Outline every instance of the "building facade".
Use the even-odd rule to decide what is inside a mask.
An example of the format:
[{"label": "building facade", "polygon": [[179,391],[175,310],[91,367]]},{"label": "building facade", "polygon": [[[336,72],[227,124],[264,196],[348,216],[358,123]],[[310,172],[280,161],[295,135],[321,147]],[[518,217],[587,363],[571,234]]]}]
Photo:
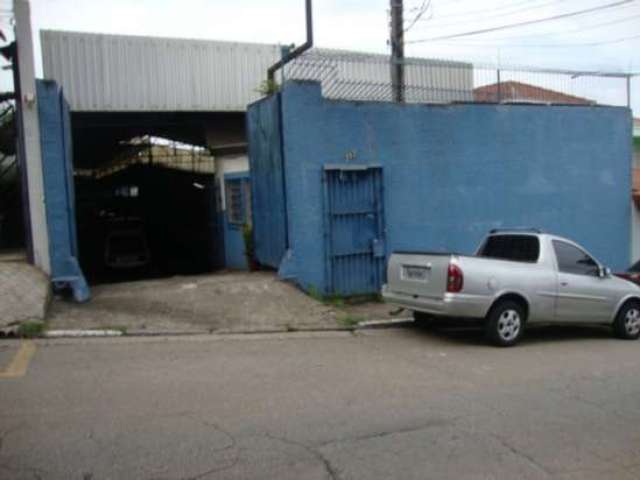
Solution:
[{"label": "building facade", "polygon": [[280,93],[252,105],[248,111],[248,135],[254,209],[254,228],[258,261],[279,269],[282,276],[294,279],[304,288],[327,294],[347,295],[377,292],[384,279],[385,259],[395,250],[452,251],[471,254],[488,230],[501,227],[530,226],[574,238],[612,269],[626,268],[630,254],[630,171],[631,161],[629,109],[616,107],[523,105],[405,105],[388,103],[336,101],[324,99],[316,82],[289,82]]}]

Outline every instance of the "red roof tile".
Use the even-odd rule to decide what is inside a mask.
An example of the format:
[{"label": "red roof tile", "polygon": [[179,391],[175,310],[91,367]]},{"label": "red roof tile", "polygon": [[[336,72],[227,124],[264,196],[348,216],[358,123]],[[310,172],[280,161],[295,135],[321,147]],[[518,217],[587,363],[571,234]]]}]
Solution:
[{"label": "red roof tile", "polygon": [[473,92],[475,101],[495,103],[499,101],[497,97],[500,97],[500,102],[524,102],[547,103],[565,104],[582,105],[593,105],[597,103],[593,100],[571,95],[556,91],[516,81],[506,81],[499,84],[492,84],[476,88]]}]

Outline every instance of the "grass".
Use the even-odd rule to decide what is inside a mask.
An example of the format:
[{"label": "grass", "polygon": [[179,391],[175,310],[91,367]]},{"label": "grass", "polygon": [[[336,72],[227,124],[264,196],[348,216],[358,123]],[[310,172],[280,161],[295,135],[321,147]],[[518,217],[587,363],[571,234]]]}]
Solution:
[{"label": "grass", "polygon": [[320,293],[317,288],[313,285],[312,285],[308,288],[307,292],[310,297],[319,302],[324,302],[324,298]]},{"label": "grass", "polygon": [[46,328],[44,322],[40,321],[27,321],[20,324],[17,331],[19,336],[23,338],[34,338],[42,336]]},{"label": "grass", "polygon": [[347,314],[338,317],[337,321],[341,326],[353,329],[361,322],[364,321],[364,317]]},{"label": "grass", "polygon": [[380,294],[371,294],[348,296],[333,295],[323,296],[316,287],[312,285],[308,288],[307,293],[315,300],[324,304],[339,308],[348,305],[356,305],[373,302],[376,303],[382,303],[382,298]]},{"label": "grass", "polygon": [[337,307],[344,306],[344,298],[339,296],[323,296],[316,287],[312,285],[308,289],[308,293],[310,297],[317,301],[326,305],[331,305]]},{"label": "grass", "polygon": [[330,296],[324,298],[323,303],[336,307],[343,307],[345,304],[345,300],[343,297],[337,296]]}]

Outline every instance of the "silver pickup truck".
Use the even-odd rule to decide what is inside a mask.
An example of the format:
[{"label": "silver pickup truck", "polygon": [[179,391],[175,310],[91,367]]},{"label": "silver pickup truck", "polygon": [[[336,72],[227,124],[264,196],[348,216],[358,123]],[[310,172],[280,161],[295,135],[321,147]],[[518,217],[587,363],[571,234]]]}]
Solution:
[{"label": "silver pickup truck", "polygon": [[612,325],[615,335],[626,340],[640,337],[640,287],[615,276],[584,249],[576,243],[564,238],[535,231],[508,230],[502,231],[492,230],[481,244],[475,256],[441,253],[415,252],[394,252],[389,259],[386,284],[382,289],[382,297],[388,303],[414,311],[416,321],[427,321],[433,317],[452,317],[470,319],[484,319],[487,336],[494,343],[501,346],[515,345],[521,337],[526,324],[541,323],[588,323]]}]

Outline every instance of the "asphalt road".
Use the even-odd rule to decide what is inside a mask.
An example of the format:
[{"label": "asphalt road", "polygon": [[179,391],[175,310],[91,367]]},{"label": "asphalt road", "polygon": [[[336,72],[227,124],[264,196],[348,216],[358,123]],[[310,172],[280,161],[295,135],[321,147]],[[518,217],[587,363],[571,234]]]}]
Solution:
[{"label": "asphalt road", "polygon": [[640,478],[640,343],[611,339],[606,329],[548,329],[531,332],[520,346],[508,349],[489,347],[475,331],[439,332],[409,328],[349,333],[182,337],[139,339],[37,341],[35,352],[15,341],[0,342],[0,372],[14,374],[0,378],[0,479],[368,479],[624,479]]}]

